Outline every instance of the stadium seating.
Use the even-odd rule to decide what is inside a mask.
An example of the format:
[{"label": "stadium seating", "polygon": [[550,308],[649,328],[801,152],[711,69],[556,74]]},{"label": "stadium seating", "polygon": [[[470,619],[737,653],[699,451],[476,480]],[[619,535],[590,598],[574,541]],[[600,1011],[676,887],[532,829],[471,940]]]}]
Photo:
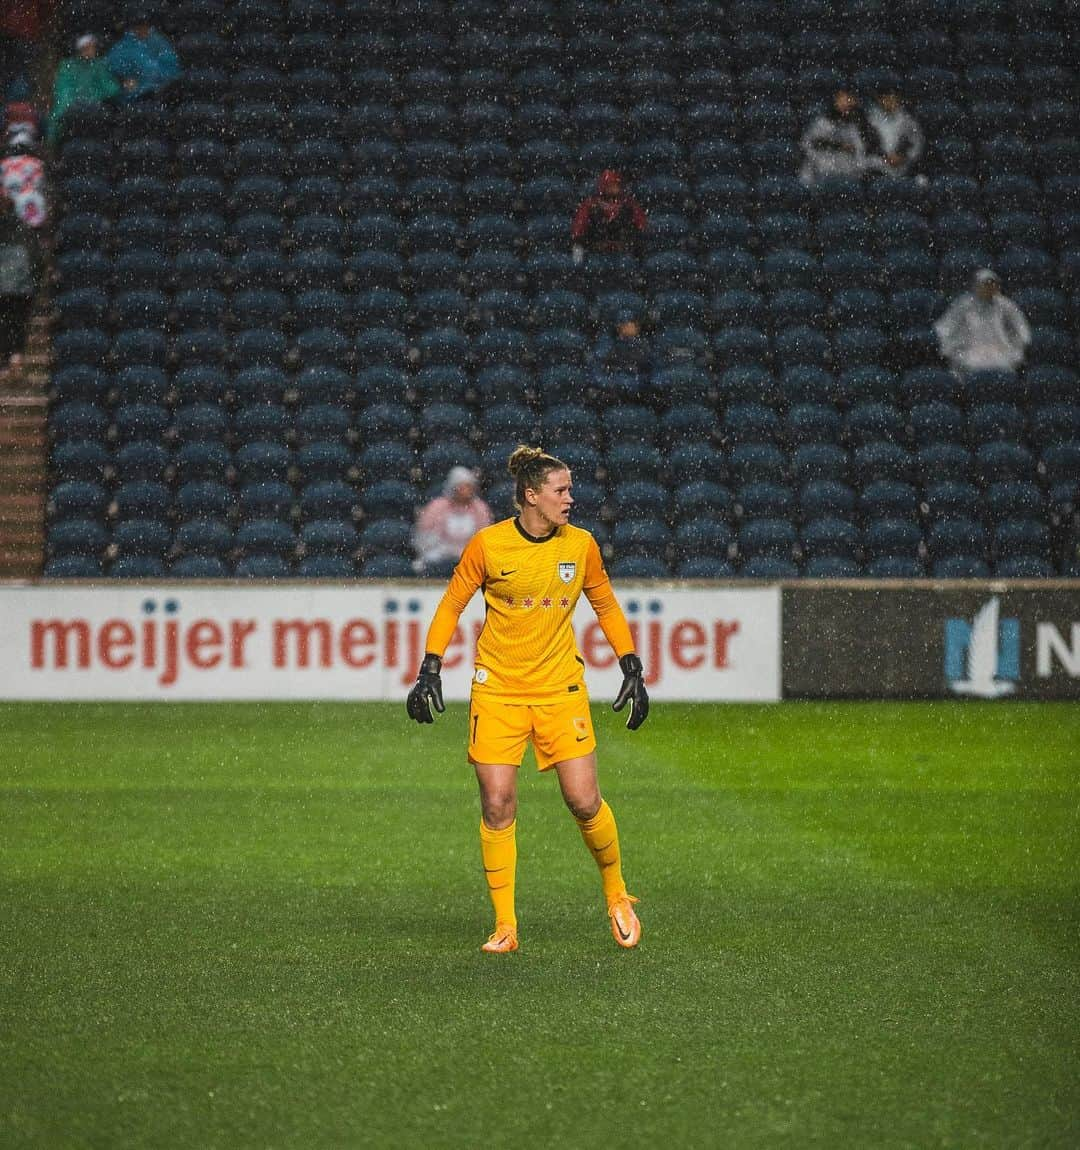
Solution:
[{"label": "stadium seating", "polygon": [[[1044,16],[985,5],[988,26],[976,32],[958,6],[920,7],[918,20],[843,18],[808,0],[767,19],[764,6],[643,5],[601,35],[591,6],[563,21],[552,4],[523,5],[509,23],[495,5],[371,5],[343,7],[325,24],[322,5],[182,2],[154,9],[181,47],[187,74],[171,104],[74,112],[58,157],[47,575],[333,577],[410,575],[409,522],[451,464],[479,465],[487,491],[500,501],[505,457],[516,441],[537,438],[573,464],[579,515],[601,536],[614,573],[630,577],[947,576],[975,572],[1045,575],[1068,569],[1057,542],[1077,503],[1080,402],[1076,336],[1080,275],[1075,73]],[[797,178],[799,134],[812,109],[848,80],[864,91],[898,82],[931,138],[927,186],[903,179],[804,187]],[[963,382],[942,368],[931,326],[973,267],[992,263],[1035,327],[1023,373],[977,373]],[[650,217],[642,252],[573,264],[569,217],[603,166],[623,168]],[[640,371],[599,370],[593,346],[627,307],[643,322],[653,357]]]}]

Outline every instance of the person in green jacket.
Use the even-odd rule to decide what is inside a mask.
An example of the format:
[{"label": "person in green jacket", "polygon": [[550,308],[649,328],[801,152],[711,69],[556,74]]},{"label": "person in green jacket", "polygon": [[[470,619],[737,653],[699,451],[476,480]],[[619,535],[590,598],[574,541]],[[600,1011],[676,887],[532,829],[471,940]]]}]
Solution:
[{"label": "person in green jacket", "polygon": [[103,58],[99,58],[99,41],[91,32],[78,36],[75,42],[76,54],[65,58],[59,64],[55,80],[52,110],[50,116],[47,137],[51,145],[57,142],[63,118],[70,107],[77,103],[97,103],[116,98],[121,93],[121,87]]}]

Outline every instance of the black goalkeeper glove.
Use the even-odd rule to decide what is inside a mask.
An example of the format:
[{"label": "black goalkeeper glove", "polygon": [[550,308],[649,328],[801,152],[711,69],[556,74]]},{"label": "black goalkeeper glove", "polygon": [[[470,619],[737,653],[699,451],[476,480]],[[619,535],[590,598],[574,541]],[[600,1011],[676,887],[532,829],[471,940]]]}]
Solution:
[{"label": "black goalkeeper glove", "polygon": [[432,654],[427,654],[423,659],[416,683],[407,697],[407,712],[410,718],[419,723],[429,724],[434,722],[433,710],[441,714],[446,709],[443,700],[441,677],[441,658]]},{"label": "black goalkeeper glove", "polygon": [[629,700],[631,708],[626,724],[628,730],[635,730],[641,726],[647,718],[649,710],[649,698],[644,684],[642,663],[636,654],[627,654],[620,658],[619,663],[624,676],[623,683],[613,704],[613,711],[620,712]]}]

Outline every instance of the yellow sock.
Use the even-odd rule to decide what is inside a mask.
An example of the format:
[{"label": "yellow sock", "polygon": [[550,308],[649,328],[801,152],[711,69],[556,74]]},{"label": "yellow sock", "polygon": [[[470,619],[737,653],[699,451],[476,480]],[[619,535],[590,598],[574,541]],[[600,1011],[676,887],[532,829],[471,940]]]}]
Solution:
[{"label": "yellow sock", "polygon": [[516,833],[516,820],[502,830],[492,830],[481,820],[480,828],[481,850],[484,870],[497,924],[517,925],[515,910]]},{"label": "yellow sock", "polygon": [[594,857],[600,870],[605,899],[609,904],[616,898],[626,893],[626,888],[621,871],[621,860],[617,828],[614,816],[606,801],[602,801],[600,808],[592,818],[587,820],[577,820],[584,842]]}]

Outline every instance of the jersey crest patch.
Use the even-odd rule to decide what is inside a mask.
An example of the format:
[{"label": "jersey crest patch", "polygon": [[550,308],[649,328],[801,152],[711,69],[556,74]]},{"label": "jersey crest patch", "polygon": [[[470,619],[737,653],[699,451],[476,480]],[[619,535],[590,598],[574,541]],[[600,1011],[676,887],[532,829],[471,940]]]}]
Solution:
[{"label": "jersey crest patch", "polygon": [[561,581],[567,584],[572,582],[576,573],[576,562],[560,562],[558,565],[558,573]]}]

